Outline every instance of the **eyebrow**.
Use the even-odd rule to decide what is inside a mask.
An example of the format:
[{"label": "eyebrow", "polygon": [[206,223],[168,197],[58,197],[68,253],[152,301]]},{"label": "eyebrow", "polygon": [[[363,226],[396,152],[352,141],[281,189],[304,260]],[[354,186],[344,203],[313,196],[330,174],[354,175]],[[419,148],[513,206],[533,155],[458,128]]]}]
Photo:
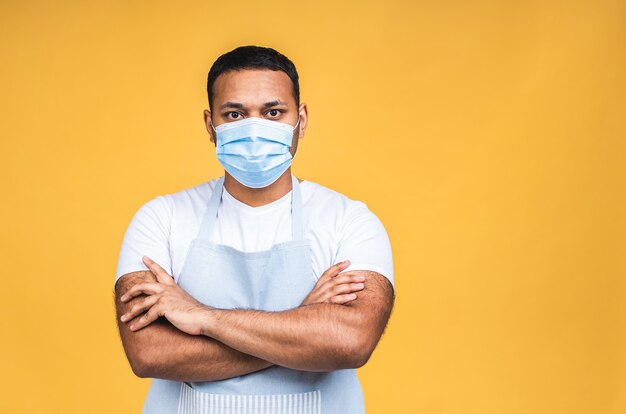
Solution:
[{"label": "eyebrow", "polygon": [[244,105],[240,103],[232,102],[226,102],[226,103],[221,105],[220,108],[220,109],[229,108],[235,108],[240,109],[244,108]]},{"label": "eyebrow", "polygon": [[277,106],[281,106],[281,105],[285,106],[288,104],[285,102],[283,102],[279,100],[273,100],[275,101],[270,101],[263,104],[263,108],[265,108]]},{"label": "eyebrow", "polygon": [[[220,109],[230,108],[243,109],[244,105],[241,103],[228,101],[220,106]],[[286,106],[287,104],[288,103],[278,100],[274,100],[265,103],[261,106],[265,109],[266,108],[277,106]]]}]

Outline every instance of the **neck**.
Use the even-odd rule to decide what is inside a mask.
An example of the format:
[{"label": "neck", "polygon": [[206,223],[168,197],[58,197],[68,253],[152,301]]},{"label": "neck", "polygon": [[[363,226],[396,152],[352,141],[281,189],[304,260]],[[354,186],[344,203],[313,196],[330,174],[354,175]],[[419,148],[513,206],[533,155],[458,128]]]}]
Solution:
[{"label": "neck", "polygon": [[225,171],[224,187],[228,192],[232,196],[239,201],[253,207],[256,207],[268,204],[279,199],[292,190],[291,168],[289,168],[272,184],[263,188],[249,188],[240,183]]}]

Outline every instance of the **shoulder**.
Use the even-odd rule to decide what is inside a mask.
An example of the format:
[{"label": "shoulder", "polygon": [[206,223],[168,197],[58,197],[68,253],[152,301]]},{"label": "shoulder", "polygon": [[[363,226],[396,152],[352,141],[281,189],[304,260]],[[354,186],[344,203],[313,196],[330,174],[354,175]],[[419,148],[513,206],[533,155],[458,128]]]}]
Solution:
[{"label": "shoulder", "polygon": [[352,199],[345,195],[337,191],[311,181],[304,180],[301,184],[303,203],[304,208],[312,214],[322,214],[326,216],[333,216],[340,220],[340,224],[346,225],[352,220],[366,217],[375,218],[377,217],[372,213],[364,202]]},{"label": "shoulder", "polygon": [[132,220],[134,224],[149,223],[158,223],[167,227],[170,222],[177,216],[189,214],[196,211],[203,211],[206,207],[207,202],[211,196],[217,182],[218,178],[216,178],[176,192],[159,195],[143,203],[136,211]]},{"label": "shoulder", "polygon": [[354,200],[339,192],[311,181],[304,180],[301,184],[303,203],[306,206],[317,208],[326,208],[330,207],[335,210],[339,209],[345,211],[363,208],[368,209],[362,201]]},{"label": "shoulder", "polygon": [[160,195],[144,204],[142,207],[148,210],[158,210],[162,212],[167,211],[171,214],[177,211],[184,210],[205,208],[208,201],[211,196],[219,178],[216,178],[176,192]]},{"label": "shoulder", "polygon": [[334,251],[333,262],[348,260],[352,261],[349,271],[360,271],[369,272],[368,275],[380,275],[386,278],[393,287],[393,265],[390,241],[383,223],[368,207],[364,202],[352,199],[338,192],[311,182],[303,182],[302,188],[305,213],[307,217],[310,231],[314,232],[319,240],[329,235],[334,244]]}]

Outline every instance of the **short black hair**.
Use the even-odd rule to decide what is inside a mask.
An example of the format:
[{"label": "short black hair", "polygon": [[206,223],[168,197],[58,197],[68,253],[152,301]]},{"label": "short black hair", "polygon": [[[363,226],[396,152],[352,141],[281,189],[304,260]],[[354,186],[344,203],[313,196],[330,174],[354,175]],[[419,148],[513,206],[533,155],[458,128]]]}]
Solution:
[{"label": "short black hair", "polygon": [[296,68],[292,61],[282,54],[271,48],[255,46],[250,46],[242,46],[235,49],[220,56],[213,64],[208,74],[207,87],[207,92],[210,109],[213,103],[213,85],[216,79],[222,74],[229,71],[235,71],[247,69],[252,69],[282,71],[288,75],[292,82],[293,94],[298,107],[300,102],[299,79]]}]

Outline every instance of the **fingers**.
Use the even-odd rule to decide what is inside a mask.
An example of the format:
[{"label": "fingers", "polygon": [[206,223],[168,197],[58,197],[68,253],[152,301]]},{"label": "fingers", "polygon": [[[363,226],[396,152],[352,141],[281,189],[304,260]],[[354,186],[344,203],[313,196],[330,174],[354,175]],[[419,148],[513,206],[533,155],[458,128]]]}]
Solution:
[{"label": "fingers", "polygon": [[364,281],[365,281],[365,277],[361,275],[347,274],[342,274],[335,277],[326,282],[323,288],[325,291],[325,301],[336,304],[345,304],[357,298],[356,292],[363,290],[365,286]]},{"label": "fingers", "polygon": [[329,302],[335,304],[344,304],[356,299],[357,295],[353,293],[349,294],[338,295],[333,297],[332,297]]},{"label": "fingers", "polygon": [[126,302],[136,296],[143,294],[151,295],[159,293],[164,289],[159,283],[152,283],[146,283],[136,284],[131,288],[123,295],[119,298],[122,302]]},{"label": "fingers", "polygon": [[333,278],[331,282],[335,284],[352,283],[350,282],[357,283],[361,283],[365,281],[365,276],[361,275],[349,274],[341,274]]},{"label": "fingers", "polygon": [[324,272],[318,281],[318,283],[323,283],[339,274],[339,273],[347,268],[351,264],[349,260],[345,260],[345,261],[340,262],[332,266]]},{"label": "fingers", "polygon": [[356,292],[364,289],[364,283],[341,283],[343,284],[334,285],[328,289],[329,296],[333,296]]},{"label": "fingers", "polygon": [[167,271],[147,256],[143,256],[142,259],[143,262],[156,277],[160,283],[171,284],[175,283],[171,275],[168,274]]},{"label": "fingers", "polygon": [[348,293],[361,290],[364,288],[365,277],[361,275],[347,274],[342,274],[331,279],[327,281],[321,289],[335,295],[338,294]]},{"label": "fingers", "polygon": [[365,277],[361,275],[349,274],[340,274],[315,287],[314,291],[307,298],[304,303],[331,303],[344,304],[358,297],[354,293],[365,289]]},{"label": "fingers", "polygon": [[144,315],[130,325],[129,328],[132,331],[136,331],[148,325],[156,320],[160,316],[158,306],[157,304],[149,309]]},{"label": "fingers", "polygon": [[128,312],[121,316],[120,320],[123,322],[129,321],[153,306],[160,297],[156,295],[152,295],[147,297],[139,302],[133,305]]}]

